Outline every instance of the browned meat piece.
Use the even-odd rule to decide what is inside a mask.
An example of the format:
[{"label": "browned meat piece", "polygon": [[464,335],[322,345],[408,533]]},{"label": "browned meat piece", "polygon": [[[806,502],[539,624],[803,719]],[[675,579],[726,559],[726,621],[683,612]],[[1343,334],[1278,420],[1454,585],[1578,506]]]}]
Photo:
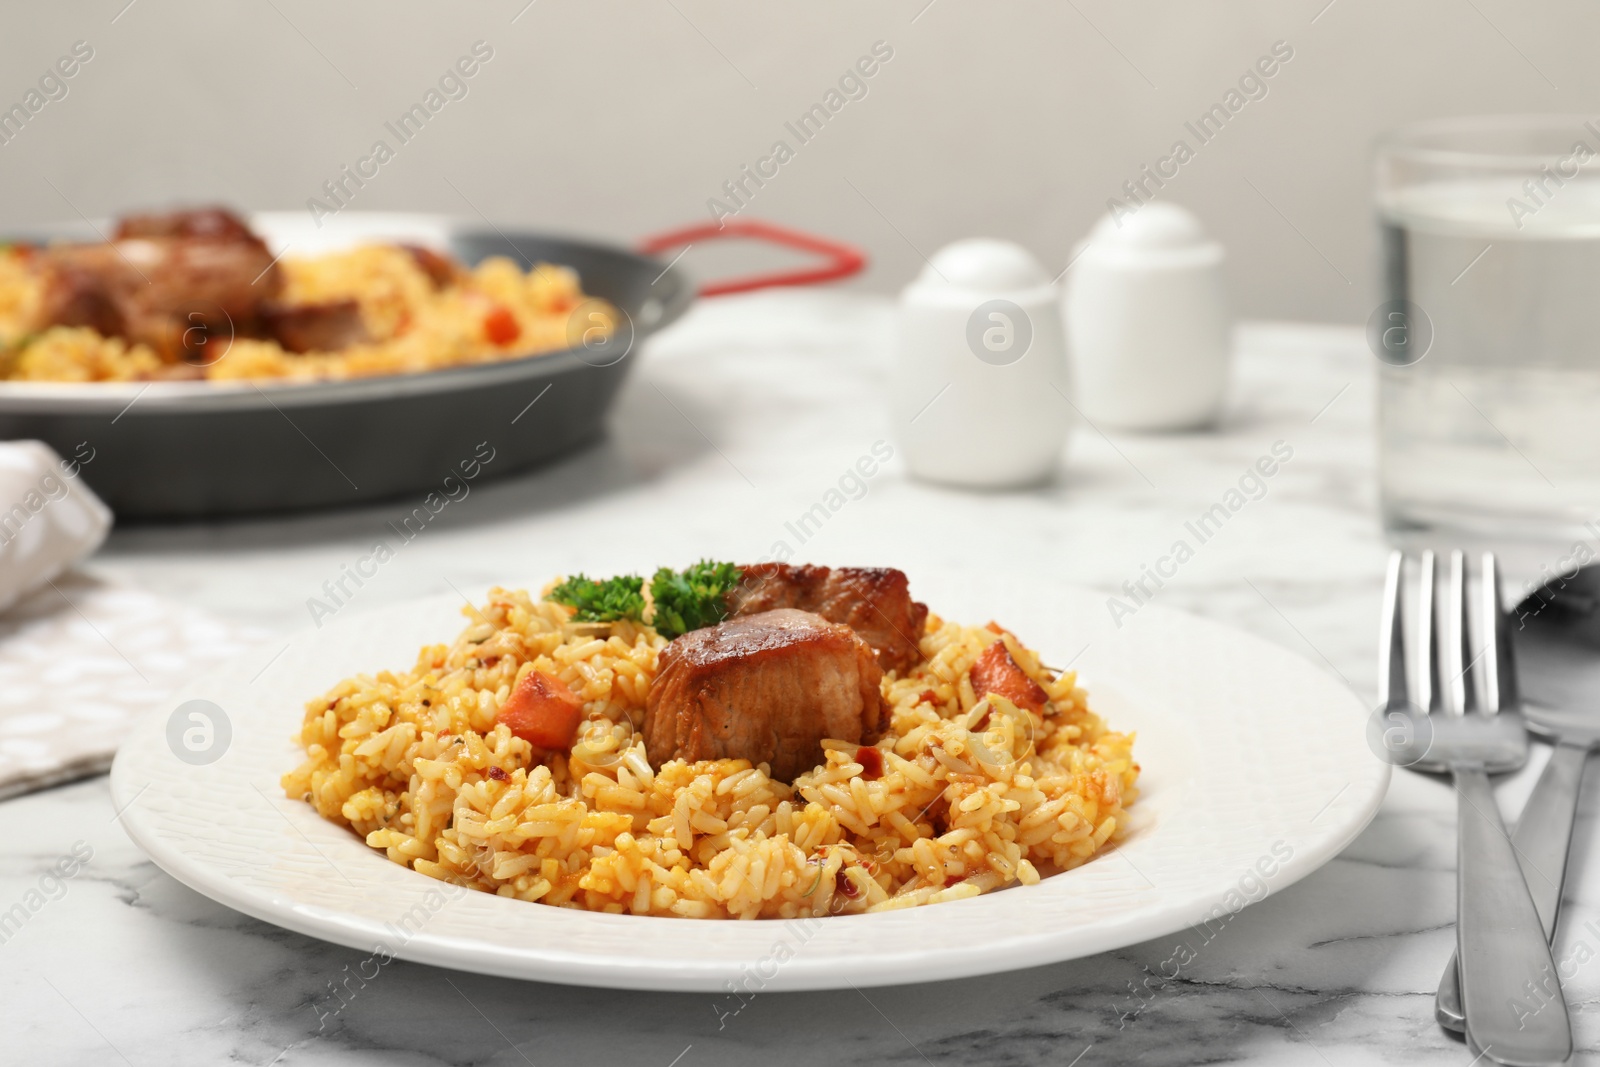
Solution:
[{"label": "browned meat piece", "polygon": [[148,345],[168,361],[210,357],[210,344],[258,333],[261,310],[282,288],[282,277],[265,245],[227,213],[202,212],[134,218],[126,227],[136,233],[156,231],[156,236],[132,236],[105,244],[58,245],[41,251],[38,258],[44,287],[37,327],[56,325],[88,326],[107,336],[117,336]]},{"label": "browned meat piece", "polygon": [[769,563],[743,567],[743,580],[730,597],[731,614],[741,615],[781,608],[794,608],[815,613],[831,621],[848,625],[877,651],[883,669],[904,672],[921,659],[919,645],[928,611],[927,605],[911,600],[906,575],[897,569],[813,566]]},{"label": "browned meat piece", "polygon": [[980,656],[970,672],[970,680],[975,694],[980,698],[991,693],[1005,698],[1018,706],[1041,712],[1047,703],[1048,695],[1015,661],[1002,638],[989,646]]},{"label": "browned meat piece", "polygon": [[233,240],[260,243],[259,239],[237,215],[221,207],[184,209],[163,213],[149,213],[126,216],[119,220],[114,236],[115,240],[134,238],[201,238],[215,240]]},{"label": "browned meat piece", "polygon": [[269,335],[287,350],[296,353],[315,351],[336,351],[370,340],[358,302],[351,299],[314,304],[292,305],[272,305],[263,309],[264,324]]},{"label": "browned meat piece", "polygon": [[449,256],[434,250],[421,246],[409,244],[402,244],[398,246],[408,253],[416,263],[429,277],[435,289],[443,289],[457,282],[464,272],[460,264]]},{"label": "browned meat piece", "polygon": [[824,761],[820,743],[825,737],[869,745],[881,731],[884,708],[879,685],[882,673],[872,649],[847,627],[799,610],[783,609],[743,616],[679,636],[661,652],[660,669],[649,692],[643,729],[648,757],[657,766],[676,758],[692,761],[728,758],[769,764],[772,776],[787,782]]},{"label": "browned meat piece", "polygon": [[172,343],[180,337],[199,337],[198,325],[211,337],[254,333],[263,305],[278,292],[282,282],[270,253],[260,243],[189,238],[159,238],[116,241],[115,249],[138,270],[140,283],[127,292],[124,333],[133,340],[143,340],[165,354],[182,354],[193,345]]},{"label": "browned meat piece", "polygon": [[114,256],[109,245],[93,246],[86,245],[56,248],[45,252],[40,258],[43,283],[38,324],[41,328],[52,325],[88,327],[107,337],[123,335],[125,327],[122,305],[135,280],[120,262],[106,262],[103,256],[90,250],[102,250]]}]

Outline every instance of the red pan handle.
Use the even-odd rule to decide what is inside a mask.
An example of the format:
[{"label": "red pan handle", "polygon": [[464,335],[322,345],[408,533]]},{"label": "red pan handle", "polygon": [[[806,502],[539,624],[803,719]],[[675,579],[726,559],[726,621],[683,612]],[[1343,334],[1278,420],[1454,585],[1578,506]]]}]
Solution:
[{"label": "red pan handle", "polygon": [[708,297],[773,287],[806,285],[849,277],[860,272],[866,264],[865,254],[853,246],[758,220],[731,219],[720,223],[699,224],[648,237],[639,244],[640,251],[648,255],[655,255],[672,248],[686,246],[699,241],[732,237],[752,238],[826,256],[828,261],[824,265],[812,268],[777,272],[710,283],[700,288],[698,296]]}]

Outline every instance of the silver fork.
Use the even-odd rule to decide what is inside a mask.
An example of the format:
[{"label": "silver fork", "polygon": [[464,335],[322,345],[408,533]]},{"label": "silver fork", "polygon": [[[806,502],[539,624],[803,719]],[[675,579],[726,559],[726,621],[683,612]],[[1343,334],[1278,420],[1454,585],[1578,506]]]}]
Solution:
[{"label": "silver fork", "polygon": [[[1518,1067],[1563,1063],[1572,1053],[1571,1025],[1548,943],[1492,792],[1488,774],[1516,770],[1526,762],[1528,746],[1509,654],[1510,642],[1500,599],[1498,566],[1493,554],[1484,554],[1481,579],[1481,655],[1472,655],[1467,566],[1462,552],[1451,552],[1444,627],[1435,606],[1439,567],[1433,551],[1421,552],[1417,634],[1421,669],[1409,696],[1403,620],[1404,554],[1396,550],[1389,561],[1384,600],[1384,633],[1380,645],[1380,694],[1383,719],[1398,726],[1384,736],[1393,761],[1417,770],[1452,774],[1458,797],[1457,955],[1462,1004],[1469,1043],[1489,1060]],[[1477,676],[1482,670],[1484,699],[1477,697]]]}]

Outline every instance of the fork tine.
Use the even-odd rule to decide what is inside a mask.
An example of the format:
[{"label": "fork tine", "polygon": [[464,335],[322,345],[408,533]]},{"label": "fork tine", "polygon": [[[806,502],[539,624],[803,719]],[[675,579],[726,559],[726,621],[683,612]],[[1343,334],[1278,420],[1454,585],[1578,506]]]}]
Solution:
[{"label": "fork tine", "polygon": [[1471,611],[1465,555],[1460,549],[1452,551],[1450,557],[1450,583],[1448,591],[1448,618],[1455,631],[1455,638],[1451,643],[1453,655],[1448,668],[1451,672],[1450,696],[1452,709],[1462,713],[1474,712],[1480,709],[1475,682],[1476,670],[1472,644],[1472,632],[1469,618]]},{"label": "fork tine", "polygon": [[1383,628],[1380,635],[1379,670],[1380,701],[1387,710],[1400,710],[1407,705],[1408,695],[1402,601],[1404,553],[1398,549],[1391,553],[1386,574],[1382,612]]},{"label": "fork tine", "polygon": [[1515,709],[1519,701],[1515,664],[1512,649],[1510,628],[1502,597],[1498,562],[1494,552],[1484,552],[1482,562],[1482,581],[1483,629],[1486,636],[1484,663],[1486,710],[1492,713],[1505,709]]},{"label": "fork tine", "polygon": [[1440,657],[1438,613],[1436,609],[1437,563],[1434,551],[1426,549],[1421,555],[1421,576],[1417,630],[1420,649],[1419,664],[1421,668],[1417,696],[1417,706],[1430,713],[1442,708],[1439,661]]}]

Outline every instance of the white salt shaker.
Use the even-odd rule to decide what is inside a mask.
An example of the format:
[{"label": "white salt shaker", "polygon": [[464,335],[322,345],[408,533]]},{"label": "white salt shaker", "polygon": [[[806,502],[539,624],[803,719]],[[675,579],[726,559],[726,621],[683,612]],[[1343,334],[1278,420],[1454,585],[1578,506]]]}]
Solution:
[{"label": "white salt shaker", "polygon": [[1214,423],[1221,410],[1229,374],[1231,322],[1222,271],[1225,251],[1220,243],[1207,237],[1194,214],[1176,205],[1155,200],[1119,221],[1107,215],[1074,251],[1064,306],[1077,404],[1086,418],[1098,425],[1127,430],[1184,430]]},{"label": "white salt shaker", "polygon": [[892,409],[895,435],[911,473],[921,479],[972,488],[1004,488],[1045,481],[1057,468],[1071,423],[1059,289],[1030,252],[1013,243],[989,239],[966,239],[945,246],[901,294]]}]

